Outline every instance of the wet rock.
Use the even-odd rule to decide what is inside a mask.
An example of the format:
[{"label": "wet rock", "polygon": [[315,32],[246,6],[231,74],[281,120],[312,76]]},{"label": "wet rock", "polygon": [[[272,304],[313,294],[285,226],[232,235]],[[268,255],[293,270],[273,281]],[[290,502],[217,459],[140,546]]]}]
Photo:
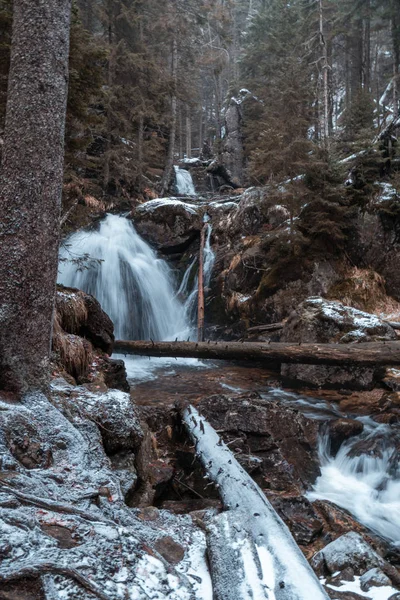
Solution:
[{"label": "wet rock", "polygon": [[202,227],[202,217],[201,212],[196,205],[176,198],[166,198],[164,199],[158,199],[147,202],[137,208],[133,216],[135,225],[137,232],[158,249],[162,249],[167,252],[172,253],[177,246],[182,253],[198,235]]},{"label": "wet rock", "polygon": [[318,517],[313,508],[311,503],[305,498],[301,496],[295,497],[280,497],[275,495],[267,494],[267,496],[274,508],[285,522],[288,526],[294,538],[299,545],[306,546],[312,543],[321,533],[323,529],[323,523]]},{"label": "wet rock", "polygon": [[373,568],[368,571],[361,576],[360,581],[360,585],[362,590],[368,592],[372,587],[379,586],[391,586],[391,581],[383,571],[377,568]]},{"label": "wet rock", "polygon": [[354,419],[341,418],[329,422],[328,429],[330,440],[330,446],[332,455],[335,456],[343,442],[353,437],[361,434],[364,428],[363,424],[361,422]]},{"label": "wet rock", "polygon": [[126,392],[130,392],[130,386],[127,379],[127,374],[124,361],[116,359],[109,359],[105,365],[103,369],[104,377],[104,381],[108,388],[120,390]]},{"label": "wet rock", "polygon": [[295,410],[284,406],[272,398],[262,399],[256,392],[237,397],[231,397],[224,395],[216,395],[202,400],[199,405],[199,411],[222,436],[224,440],[246,468],[245,456],[253,456],[259,458],[256,471],[254,461],[249,464],[253,477],[262,488],[280,491],[285,490],[295,496],[313,482],[319,474],[319,462],[316,450],[318,434],[318,424],[308,419]]},{"label": "wet rock", "polygon": [[[362,342],[382,340],[393,340],[398,339],[395,330],[388,324],[374,315],[360,311],[337,302],[329,302],[320,297],[306,299],[289,318],[284,327],[281,334],[281,341],[286,342],[311,343],[337,343]],[[342,387],[352,389],[372,389],[380,376],[379,370],[369,368],[302,365],[283,365],[281,371],[282,376],[291,380],[318,387]]]},{"label": "wet rock", "polygon": [[395,392],[400,392],[400,370],[392,368],[386,370],[385,375],[382,381],[389,389]]},{"label": "wet rock", "polygon": [[159,539],[155,542],[155,548],[170,564],[175,565],[179,563],[184,558],[185,552],[184,548],[179,544],[173,540],[173,538],[169,536],[166,536]]},{"label": "wet rock", "polygon": [[312,558],[311,564],[315,571],[320,575],[331,574],[349,567],[353,569],[356,574],[363,574],[368,570],[376,567],[380,567],[384,564],[384,560],[371,547],[363,538],[360,534],[353,532],[349,532],[327,545]]}]

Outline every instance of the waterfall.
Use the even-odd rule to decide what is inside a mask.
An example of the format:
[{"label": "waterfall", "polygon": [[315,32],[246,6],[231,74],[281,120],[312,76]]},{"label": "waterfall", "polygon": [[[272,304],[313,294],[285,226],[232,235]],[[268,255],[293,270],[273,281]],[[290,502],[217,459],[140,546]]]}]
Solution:
[{"label": "waterfall", "polygon": [[[159,258],[146,242],[139,237],[131,221],[122,217],[110,214],[101,222],[98,230],[88,231],[80,231],[72,235],[61,252],[59,282],[67,286],[79,288],[95,296],[114,323],[116,339],[150,340],[186,339],[190,334],[190,324],[186,317],[185,307],[176,296],[174,287],[175,283],[172,272],[167,263]],[[77,269],[77,265],[68,260],[88,255],[91,261],[90,268]]]},{"label": "waterfall", "polygon": [[182,169],[177,166],[174,167],[175,171],[176,183],[177,192],[179,195],[194,196],[196,195],[195,189],[192,177],[189,171],[185,169]]},{"label": "waterfall", "polygon": [[335,458],[330,455],[330,442],[327,434],[321,437],[320,444],[321,475],[316,482],[313,491],[308,494],[309,500],[322,499],[327,500],[349,511],[360,522],[380,535],[392,541],[395,545],[400,546],[400,469],[398,451],[398,442],[395,431],[388,425],[379,425],[367,417],[363,419],[364,425],[364,432],[341,446]]}]

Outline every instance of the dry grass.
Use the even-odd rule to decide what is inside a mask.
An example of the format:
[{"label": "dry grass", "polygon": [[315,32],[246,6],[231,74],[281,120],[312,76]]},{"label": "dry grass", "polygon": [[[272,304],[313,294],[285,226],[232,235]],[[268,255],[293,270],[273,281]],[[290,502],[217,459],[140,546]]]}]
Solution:
[{"label": "dry grass", "polygon": [[382,318],[389,320],[400,320],[400,303],[386,294],[385,281],[383,277],[375,271],[371,269],[361,269],[354,267],[340,283],[334,285],[329,291],[328,298],[332,300],[337,300],[348,306],[376,314]]},{"label": "dry grass", "polygon": [[61,327],[58,313],[55,314],[53,333],[53,350],[57,356],[57,361],[66,372],[76,379],[86,376],[93,359],[93,349],[91,343],[85,339],[72,334],[66,333]]},{"label": "dry grass", "polygon": [[76,335],[87,322],[88,314],[83,294],[81,292],[77,292],[66,290],[58,291],[56,299],[56,314],[60,327],[67,333]]}]

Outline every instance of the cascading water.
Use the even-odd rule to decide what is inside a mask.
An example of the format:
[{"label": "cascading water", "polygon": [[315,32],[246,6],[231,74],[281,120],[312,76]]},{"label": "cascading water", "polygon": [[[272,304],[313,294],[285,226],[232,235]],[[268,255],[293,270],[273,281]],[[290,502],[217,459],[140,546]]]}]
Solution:
[{"label": "cascading water", "polygon": [[[185,302],[185,310],[186,318],[189,322],[194,323],[197,315],[198,280],[197,274],[191,291],[188,288],[189,279],[195,262],[194,260],[187,270],[185,274],[179,291],[182,295],[186,293],[187,298]],[[211,242],[212,226],[208,223],[207,234],[204,247],[204,254],[203,273],[204,287],[207,288],[210,283],[213,268],[215,260],[215,255],[211,247]],[[180,289],[184,287],[186,289]]]},{"label": "cascading water", "polygon": [[379,425],[367,417],[362,420],[364,424],[364,432],[341,446],[335,458],[330,455],[330,443],[327,435],[322,436],[320,442],[321,475],[316,482],[313,491],[307,495],[310,500],[321,499],[328,500],[352,513],[356,519],[375,532],[393,542],[396,546],[400,546],[400,491],[399,436],[389,425]]},{"label": "cascading water", "polygon": [[[167,263],[159,258],[146,242],[138,235],[131,221],[123,217],[109,214],[100,224],[97,230],[82,230],[72,235],[60,252],[59,282],[66,286],[79,288],[95,296],[114,323],[116,339],[145,340],[185,340],[195,336],[196,301],[198,281],[197,276],[191,289],[189,285],[191,270],[195,265],[196,258],[184,275],[180,289],[176,291],[174,275]],[[159,367],[170,364],[173,359],[153,359],[149,361],[140,358],[124,357],[129,377],[142,379],[152,377],[152,372]],[[204,284],[208,286],[214,261],[214,254],[210,246],[211,226],[209,226],[204,253]],[[87,257],[89,262],[87,268],[77,267],[76,260]],[[179,362],[188,365],[200,366],[199,360],[185,359]]]},{"label": "cascading water", "polygon": [[175,173],[177,193],[181,195],[194,196],[196,195],[196,193],[192,177],[189,171],[185,169],[182,169],[175,165]]},{"label": "cascading water", "polygon": [[[165,261],[158,259],[154,251],[140,238],[131,222],[125,218],[110,214],[101,222],[98,231],[81,231],[72,235],[61,253],[63,259],[73,258],[87,254],[92,260],[91,268],[78,270],[73,262],[67,260],[60,263],[59,282],[67,286],[79,288],[95,296],[113,321],[117,338],[137,340],[143,339],[164,340],[179,338],[184,339],[190,335],[191,328],[186,316],[185,308],[175,295],[174,280],[171,270]],[[100,261],[93,265],[93,259]]]}]

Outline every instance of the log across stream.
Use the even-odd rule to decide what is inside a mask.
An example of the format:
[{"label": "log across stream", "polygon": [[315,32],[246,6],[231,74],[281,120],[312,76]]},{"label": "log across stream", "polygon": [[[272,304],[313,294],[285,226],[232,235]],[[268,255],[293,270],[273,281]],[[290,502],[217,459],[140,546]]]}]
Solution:
[{"label": "log across stream", "polygon": [[171,342],[125,341],[120,340],[115,342],[115,352],[144,356],[197,358],[201,359],[242,360],[265,361],[271,363],[291,363],[337,365],[377,366],[400,365],[400,342],[378,342],[343,344],[317,344],[313,343],[297,344],[290,343],[222,342]]}]

